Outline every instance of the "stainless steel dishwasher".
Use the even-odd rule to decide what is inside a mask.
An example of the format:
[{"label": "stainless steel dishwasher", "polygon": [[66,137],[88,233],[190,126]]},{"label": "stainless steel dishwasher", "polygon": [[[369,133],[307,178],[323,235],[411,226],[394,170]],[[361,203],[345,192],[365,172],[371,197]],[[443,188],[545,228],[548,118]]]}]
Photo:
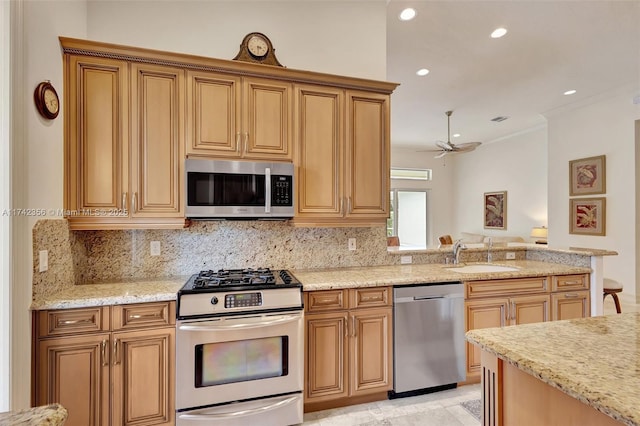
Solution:
[{"label": "stainless steel dishwasher", "polygon": [[394,287],[394,390],[390,393],[390,397],[399,397],[448,387],[455,387],[457,383],[466,379],[465,359],[464,288],[462,282],[453,282]]}]

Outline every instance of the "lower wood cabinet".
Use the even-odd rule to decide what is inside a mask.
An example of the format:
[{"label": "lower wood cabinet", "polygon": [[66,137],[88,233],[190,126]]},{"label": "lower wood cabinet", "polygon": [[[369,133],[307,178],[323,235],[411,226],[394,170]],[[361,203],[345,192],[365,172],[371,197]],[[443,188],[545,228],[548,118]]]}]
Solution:
[{"label": "lower wood cabinet", "polygon": [[386,393],[393,387],[392,360],[392,324],[391,287],[381,287],[378,288],[319,291],[305,294],[305,321],[306,325],[305,340],[305,411],[310,411],[361,402],[367,398],[376,399],[386,398]]},{"label": "lower wood cabinet", "polygon": [[[156,302],[152,303],[94,308],[34,312],[34,373],[33,405],[60,403],[67,409],[69,416],[64,426],[125,425],[174,425],[175,302]],[[90,327],[92,323],[99,331],[77,331]]]},{"label": "lower wood cabinet", "polygon": [[[590,316],[589,279],[589,274],[497,280],[470,281],[465,283],[465,312],[466,330],[541,322],[545,321],[586,317]],[[481,351],[479,347],[467,342],[467,382],[476,382],[480,381]]]}]

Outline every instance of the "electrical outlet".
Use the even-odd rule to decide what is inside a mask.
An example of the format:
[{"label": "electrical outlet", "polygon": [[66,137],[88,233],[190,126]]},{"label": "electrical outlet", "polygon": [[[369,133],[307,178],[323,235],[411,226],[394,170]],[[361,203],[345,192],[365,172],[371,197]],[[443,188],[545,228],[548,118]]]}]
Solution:
[{"label": "electrical outlet", "polygon": [[351,251],[355,251],[357,247],[356,244],[356,238],[349,238],[348,241],[348,249]]},{"label": "electrical outlet", "polygon": [[401,264],[411,264],[412,262],[412,256],[408,255],[404,256],[401,256],[400,261]]},{"label": "electrical outlet", "polygon": [[161,253],[161,245],[159,241],[151,241],[150,244],[150,252],[151,256],[159,256]]},{"label": "electrical outlet", "polygon": [[507,260],[513,260],[517,257],[516,256],[515,252],[506,252],[506,254],[505,256]]},{"label": "electrical outlet", "polygon": [[44,272],[48,270],[48,250],[40,250],[39,253],[39,272]]}]

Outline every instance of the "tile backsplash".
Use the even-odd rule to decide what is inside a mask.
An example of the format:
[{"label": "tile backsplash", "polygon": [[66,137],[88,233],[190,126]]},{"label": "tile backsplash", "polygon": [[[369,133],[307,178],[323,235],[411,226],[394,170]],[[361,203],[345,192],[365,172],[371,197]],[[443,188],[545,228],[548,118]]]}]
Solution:
[{"label": "tile backsplash", "polygon": [[[123,281],[156,277],[187,275],[206,269],[256,267],[265,266],[278,269],[312,269],[319,268],[382,265],[399,263],[399,256],[386,254],[386,231],[383,227],[371,228],[296,228],[285,222],[263,221],[196,221],[187,229],[170,230],[71,231],[65,219],[44,219],[37,222],[33,229],[34,271],[33,296],[49,294],[64,286],[88,283]],[[38,273],[38,250],[49,250],[49,271]],[[160,255],[151,257],[150,244],[153,240],[160,242]],[[417,262],[439,261],[426,254],[413,258]],[[356,238],[357,247],[355,251],[348,251],[348,238]]]}]

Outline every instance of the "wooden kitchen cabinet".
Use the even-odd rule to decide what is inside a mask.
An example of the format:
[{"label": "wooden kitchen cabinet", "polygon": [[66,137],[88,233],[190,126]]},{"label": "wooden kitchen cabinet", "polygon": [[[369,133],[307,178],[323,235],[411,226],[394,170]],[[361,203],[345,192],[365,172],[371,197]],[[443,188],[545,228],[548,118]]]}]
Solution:
[{"label": "wooden kitchen cabinet", "polygon": [[188,132],[187,155],[191,157],[199,156],[204,157],[291,161],[292,157],[293,93],[292,84],[287,82],[203,71],[187,71],[187,102]]},{"label": "wooden kitchen cabinet", "polygon": [[552,311],[552,320],[561,320],[579,318],[585,318],[590,316],[590,290],[582,290],[580,291],[560,292],[551,295]]},{"label": "wooden kitchen cabinet", "polygon": [[175,302],[156,302],[152,303],[34,312],[34,373],[33,404],[37,406],[58,402],[68,410],[69,416],[65,425],[173,425],[175,413],[174,399],[175,373]]},{"label": "wooden kitchen cabinet", "polygon": [[[389,297],[391,289],[386,286],[373,289],[330,290],[305,293],[306,324],[305,343],[305,412],[362,402],[368,400],[385,399],[393,384],[392,373],[392,312],[391,301]],[[345,304],[331,311],[325,307],[337,300],[345,300]],[[358,306],[352,302],[364,300],[366,304]]]},{"label": "wooden kitchen cabinet", "polygon": [[361,226],[384,225],[389,214],[389,107],[390,95],[332,88],[309,86],[296,86],[296,145],[297,209],[293,224],[301,226]]},{"label": "wooden kitchen cabinet", "polygon": [[65,87],[68,91],[65,160],[65,214],[72,229],[180,228],[184,226],[184,128],[184,71],[178,68],[156,65],[131,63],[121,60],[65,54]]}]

